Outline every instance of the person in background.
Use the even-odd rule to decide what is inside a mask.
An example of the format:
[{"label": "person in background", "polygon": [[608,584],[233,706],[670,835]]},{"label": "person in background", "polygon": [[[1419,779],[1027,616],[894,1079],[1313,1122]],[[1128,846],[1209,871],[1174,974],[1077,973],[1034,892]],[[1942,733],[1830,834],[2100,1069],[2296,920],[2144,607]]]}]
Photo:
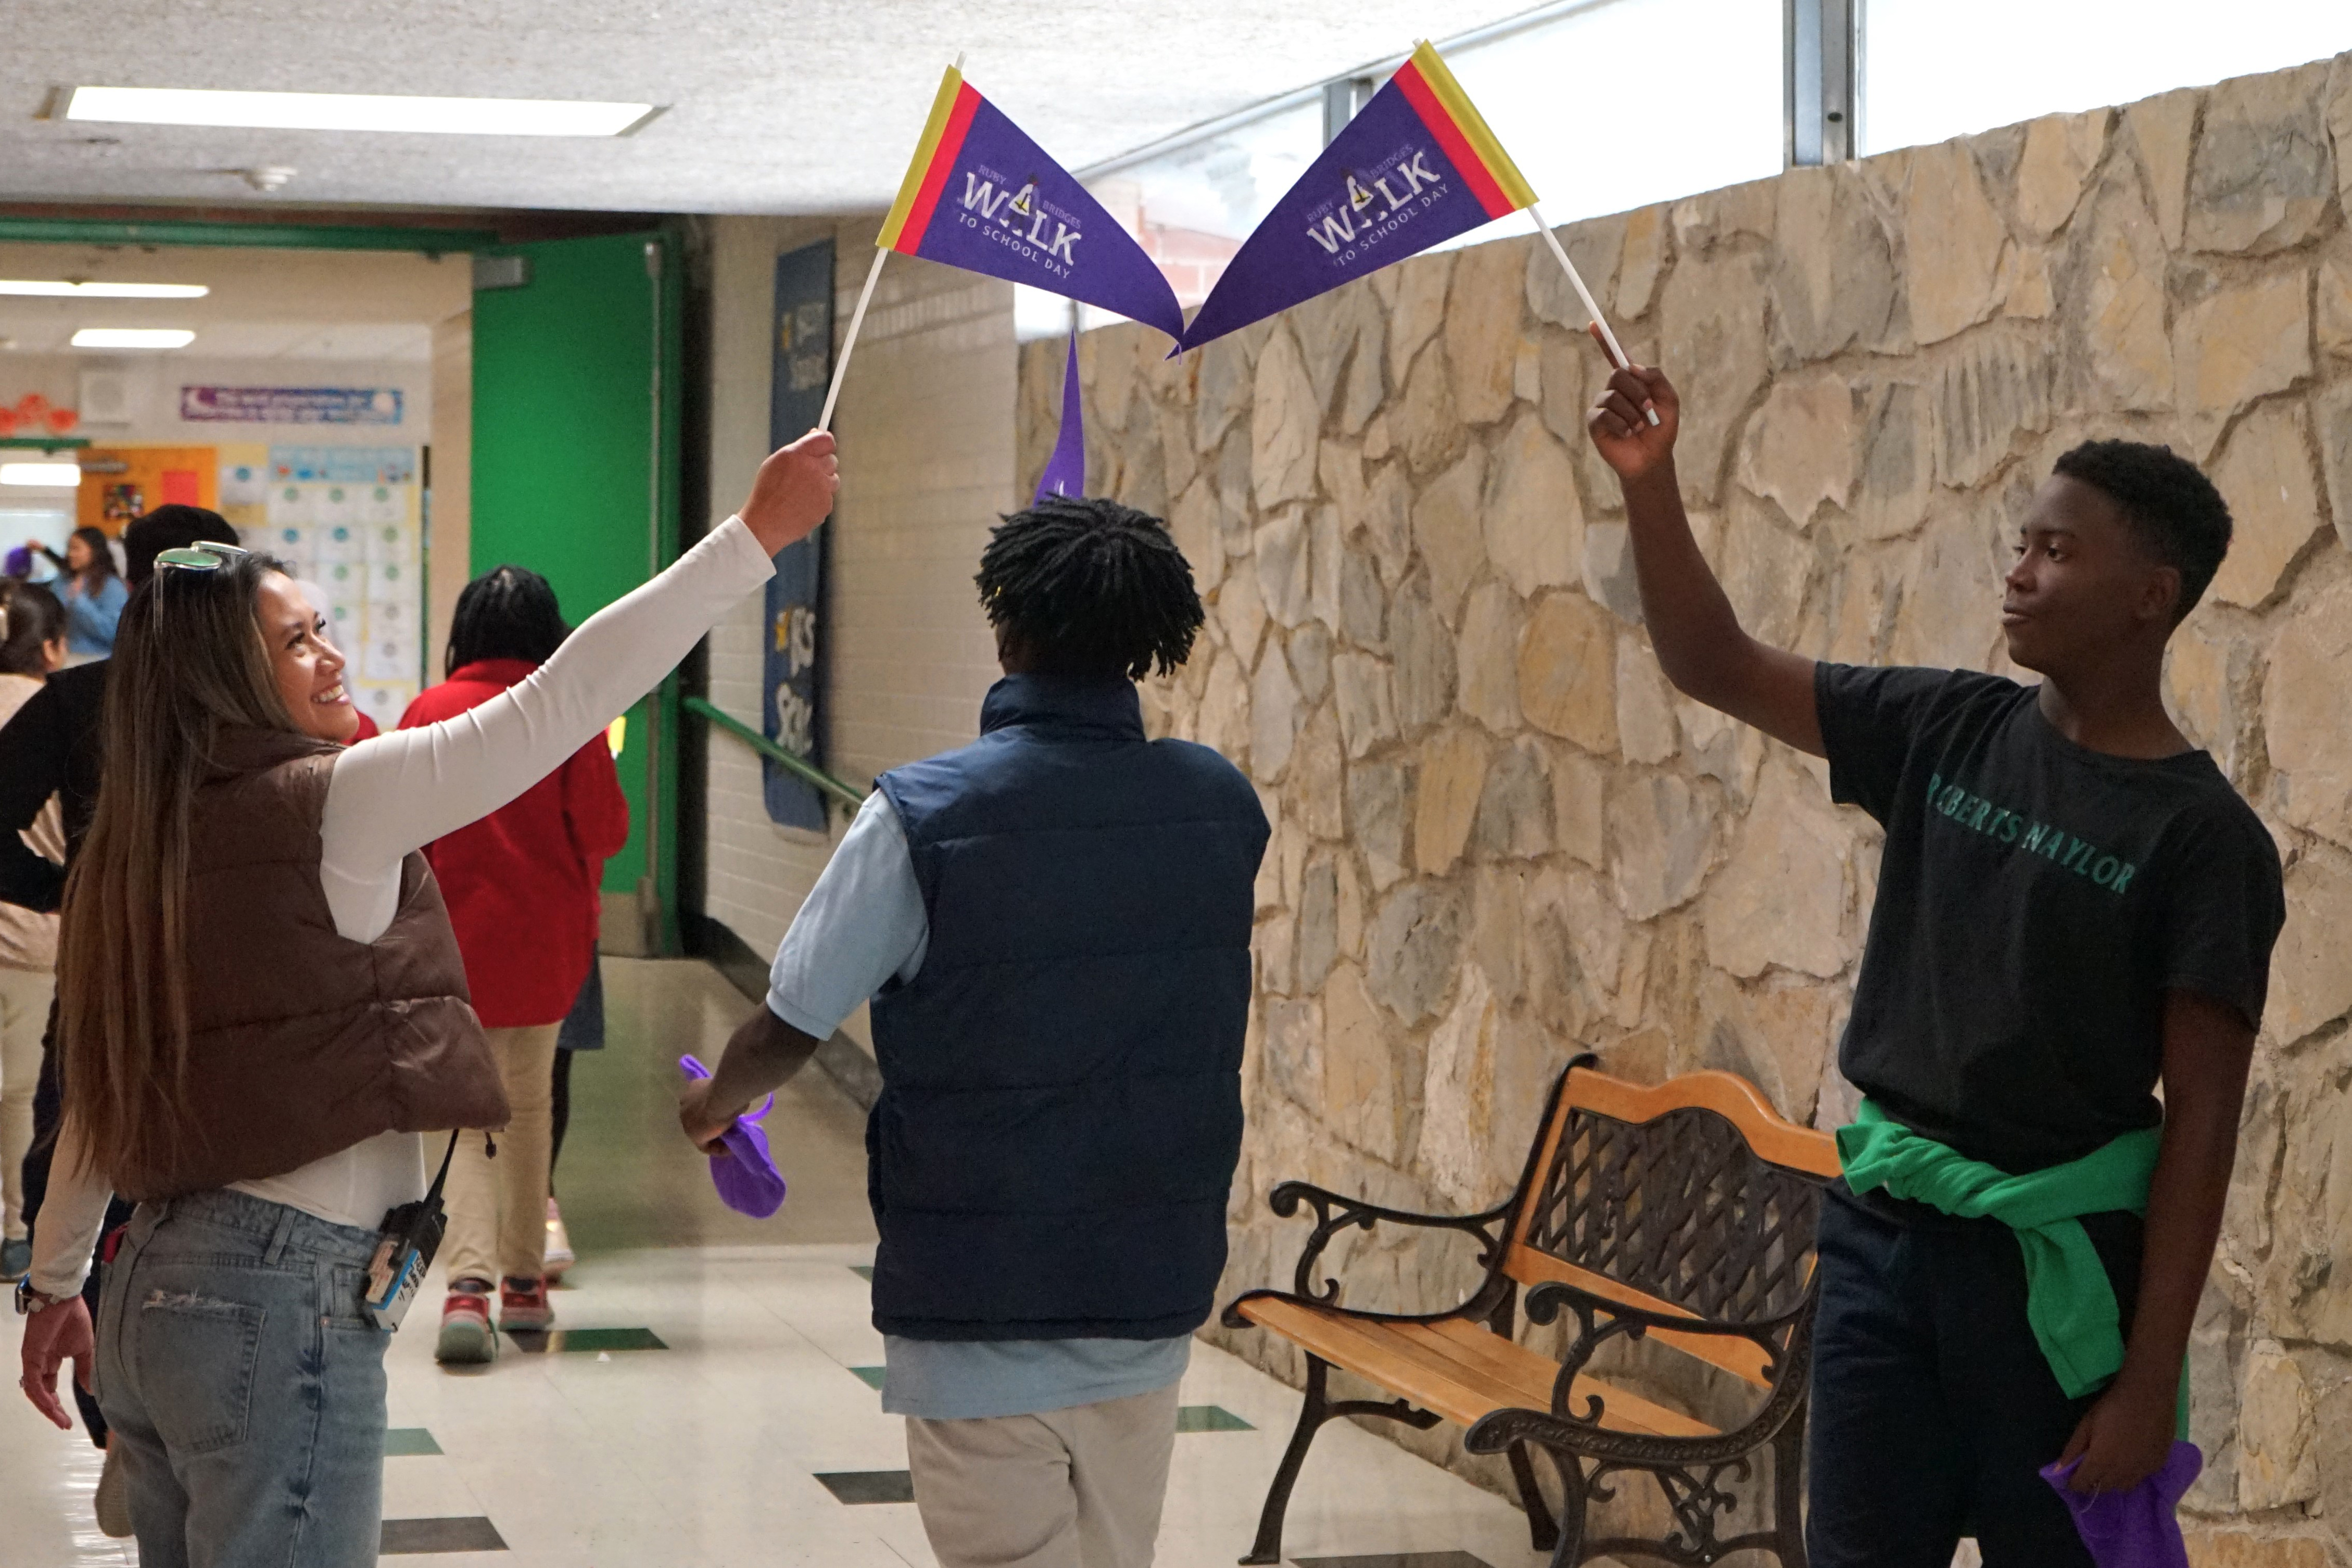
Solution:
[{"label": "person in background", "polygon": [[[382,1542],[387,1336],[363,1309],[363,1285],[386,1215],[426,1194],[425,1134],[503,1122],[508,1111],[436,880],[417,851],[510,802],[556,769],[659,680],[721,618],[773,576],[772,558],[829,514],[837,479],[831,437],[814,433],[764,462],[744,507],[657,577],[598,614],[532,677],[452,720],[352,745],[353,710],[323,624],[269,559],[212,547],[165,553],[129,610],[106,715],[107,778],[64,913],[58,987],[68,1107],[28,1280],[20,1287],[22,1392],[55,1425],[69,1424],[55,1386],[65,1362],[100,1392],[123,1464],[142,1560],[151,1564],[374,1568]],[[117,1187],[141,1203],[110,1264],[96,1329],[79,1292],[107,1199]]]},{"label": "person in background", "polygon": [[1108,500],[1054,497],[1006,519],[986,545],[976,580],[1005,676],[986,694],[975,743],[884,773],[795,918],[773,962],[769,998],[730,1038],[714,1075],[680,1092],[681,1127],[706,1148],[753,1101],[799,1068],[855,1006],[869,999],[883,1090],[868,1120],[869,1182],[877,1231],[872,1315],[887,1343],[883,1409],[904,1416],[916,1504],[942,1568],[1145,1568],[1153,1561],[1192,1333],[1207,1319],[1227,1249],[1224,1216],[1244,1125],[1240,1079],[1250,998],[1253,889],[1270,829],[1251,783],[1209,747],[1146,736],[1135,681],[1184,664],[1205,616],[1188,564],[1159,520]]},{"label": "person in background", "polygon": [[[630,815],[604,736],[600,732],[542,780],[499,810],[424,847],[447,903],[474,1006],[486,1030],[511,1112],[494,1161],[488,1135],[463,1135],[448,1179],[449,1224],[443,1254],[448,1284],[436,1354],[446,1364],[478,1364],[496,1356],[490,1297],[498,1295],[498,1326],[509,1331],[544,1329],[551,1322],[544,1261],[551,1163],[551,1100],[559,1030],[593,968],[601,867],[627,839]],[[420,694],[402,718],[402,729],[446,721],[528,679],[570,635],[552,587],[534,571],[505,564],[467,584],[455,605],[445,682]]]},{"label": "person in background", "polygon": [[68,616],[68,652],[70,662],[79,663],[106,658],[111,651],[119,619],[131,590],[119,574],[107,535],[94,527],[81,527],[71,532],[61,559],[40,545],[41,552],[58,561],[63,572],[57,584]]},{"label": "person in background", "polygon": [[[66,879],[89,828],[97,806],[102,762],[100,731],[110,660],[102,659],[59,670],[26,701],[8,726],[6,745],[0,745],[0,903],[50,915],[59,909]],[[205,542],[236,543],[236,529],[211,510],[170,502],[134,521],[124,529],[125,576],[133,589],[147,581],[159,552]],[[54,1010],[42,1047],[31,1149],[22,1162],[24,1214],[36,1243],[60,1115],[59,1075]],[[117,1457],[110,1447],[107,1423],[97,1400],[77,1383],[71,1390],[90,1442],[109,1454],[94,1501],[99,1523],[105,1533],[119,1538],[131,1533]],[[37,853],[26,840],[53,796],[60,805],[66,858],[62,867]],[[101,1233],[110,1233],[130,1219],[131,1205],[117,1201],[105,1215]],[[96,1312],[101,1271],[92,1268],[84,1285],[87,1309]]]},{"label": "person in background", "polygon": [[586,976],[572,1006],[562,1023],[557,1038],[551,1094],[551,1126],[546,1241],[543,1269],[550,1285],[558,1282],[576,1260],[557,1202],[554,1174],[570,1121],[572,1065],[575,1052],[602,1050],[605,1036],[604,995],[597,953],[592,942]]},{"label": "person in background", "polygon": [[[30,1269],[31,1250],[24,1206],[22,1164],[32,1144],[36,1091],[54,990],[58,917],[0,903],[0,1278],[14,1281]],[[6,722],[65,661],[64,607],[44,586],[0,581],[0,747],[6,746]],[[28,846],[48,861],[62,866],[65,850],[60,808],[54,794],[35,820]]]}]

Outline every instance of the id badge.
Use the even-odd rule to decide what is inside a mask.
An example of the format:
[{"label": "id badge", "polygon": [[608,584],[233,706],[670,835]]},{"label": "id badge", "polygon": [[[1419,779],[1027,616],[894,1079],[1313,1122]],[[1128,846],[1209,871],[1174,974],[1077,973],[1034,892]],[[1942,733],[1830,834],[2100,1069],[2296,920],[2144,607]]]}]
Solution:
[{"label": "id badge", "polygon": [[362,1309],[380,1331],[396,1331],[417,1292],[446,1230],[446,1218],[437,1196],[395,1208],[387,1213],[372,1257],[362,1294]]}]

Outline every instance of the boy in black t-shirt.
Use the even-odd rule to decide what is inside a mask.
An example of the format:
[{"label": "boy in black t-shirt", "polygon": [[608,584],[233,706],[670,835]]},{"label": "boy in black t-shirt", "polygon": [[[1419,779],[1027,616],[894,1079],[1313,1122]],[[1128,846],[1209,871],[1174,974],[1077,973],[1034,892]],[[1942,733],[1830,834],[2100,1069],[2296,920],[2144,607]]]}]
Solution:
[{"label": "boy in black t-shirt", "polygon": [[1679,398],[1662,373],[1637,366],[1616,374],[1587,426],[1623,487],[1645,622],[1664,672],[1682,691],[1830,763],[1832,794],[1885,826],[1881,877],[1840,1065],[1867,1097],[1860,1121],[1839,1135],[1848,1173],[1822,1214],[1810,1457],[1809,1553],[1815,1568],[1947,1568],[1960,1536],[1976,1535],[1989,1568],[2091,1562],[2040,1466],[2079,1458],[2071,1484],[2084,1491],[2129,1489],[2169,1455],[2185,1349],[2221,1225],[2249,1063],[2284,908],[2276,847],[2213,763],[2174,727],[2161,700],[2163,650],[2227,552],[2231,518],[2210,482],[2169,449],[2110,440],[2067,452],[2021,519],[2000,611],[2011,658],[2045,678],[2033,688],[1977,672],[1832,666],[1760,644],[1745,632],[1692,537],[1673,462]]}]

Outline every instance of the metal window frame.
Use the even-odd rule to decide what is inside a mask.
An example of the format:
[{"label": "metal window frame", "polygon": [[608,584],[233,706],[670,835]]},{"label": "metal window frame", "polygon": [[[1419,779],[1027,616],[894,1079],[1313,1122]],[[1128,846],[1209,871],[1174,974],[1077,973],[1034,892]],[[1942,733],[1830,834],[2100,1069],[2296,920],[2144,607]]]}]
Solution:
[{"label": "metal window frame", "polygon": [[1784,167],[1812,166],[1851,161],[1859,156],[1862,145],[1862,80],[1866,0],[1784,0]]},{"label": "metal window frame", "polygon": [[[1286,111],[1318,102],[1323,109],[1323,141],[1325,145],[1411,56],[1410,50],[1386,55],[1331,77],[1189,125],[1131,149],[1074,171],[1082,181],[1114,174]],[[1433,41],[1443,54],[1505,39],[1580,13],[1599,10],[1626,0],[1548,0],[1517,15]],[[1334,118],[1344,106],[1346,118]]]}]

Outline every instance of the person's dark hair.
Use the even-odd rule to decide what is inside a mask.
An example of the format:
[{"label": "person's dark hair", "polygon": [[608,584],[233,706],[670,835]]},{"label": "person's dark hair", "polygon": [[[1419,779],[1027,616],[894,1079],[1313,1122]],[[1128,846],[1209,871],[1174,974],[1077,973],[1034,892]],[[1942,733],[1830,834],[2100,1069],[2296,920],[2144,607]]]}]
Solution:
[{"label": "person's dark hair", "polygon": [[46,647],[65,637],[66,618],[61,602],[45,585],[0,578],[0,673],[44,679],[48,672]]},{"label": "person's dark hair", "polygon": [[1167,674],[1185,662],[1205,616],[1188,564],[1160,519],[1107,499],[1050,496],[1027,510],[1006,516],[992,534],[975,579],[987,616],[1008,649],[1016,649],[1038,673],[1139,679],[1156,670]]},{"label": "person's dark hair", "polygon": [[2232,538],[2232,521],[2227,504],[2212,482],[2199,468],[2167,447],[2114,439],[2085,442],[2059,458],[2053,472],[2095,488],[2115,502],[2139,540],[2160,562],[2179,571],[2182,584],[2175,613],[2176,624],[2194,608],[2221,566]]},{"label": "person's dark hair", "polygon": [[134,588],[152,576],[154,558],[166,549],[185,549],[202,541],[235,545],[240,542],[237,530],[215,510],[180,503],[168,503],[155,508],[126,525],[121,537],[125,559],[124,578]]},{"label": "person's dark hair", "polygon": [[468,583],[459,594],[454,610],[445,674],[485,659],[513,659],[539,665],[550,658],[570,634],[552,587],[537,573],[515,565],[501,565]]},{"label": "person's dark hair", "polygon": [[72,532],[68,539],[80,541],[88,548],[91,563],[82,574],[95,582],[115,575],[116,568],[107,535],[97,527],[78,527]]}]

